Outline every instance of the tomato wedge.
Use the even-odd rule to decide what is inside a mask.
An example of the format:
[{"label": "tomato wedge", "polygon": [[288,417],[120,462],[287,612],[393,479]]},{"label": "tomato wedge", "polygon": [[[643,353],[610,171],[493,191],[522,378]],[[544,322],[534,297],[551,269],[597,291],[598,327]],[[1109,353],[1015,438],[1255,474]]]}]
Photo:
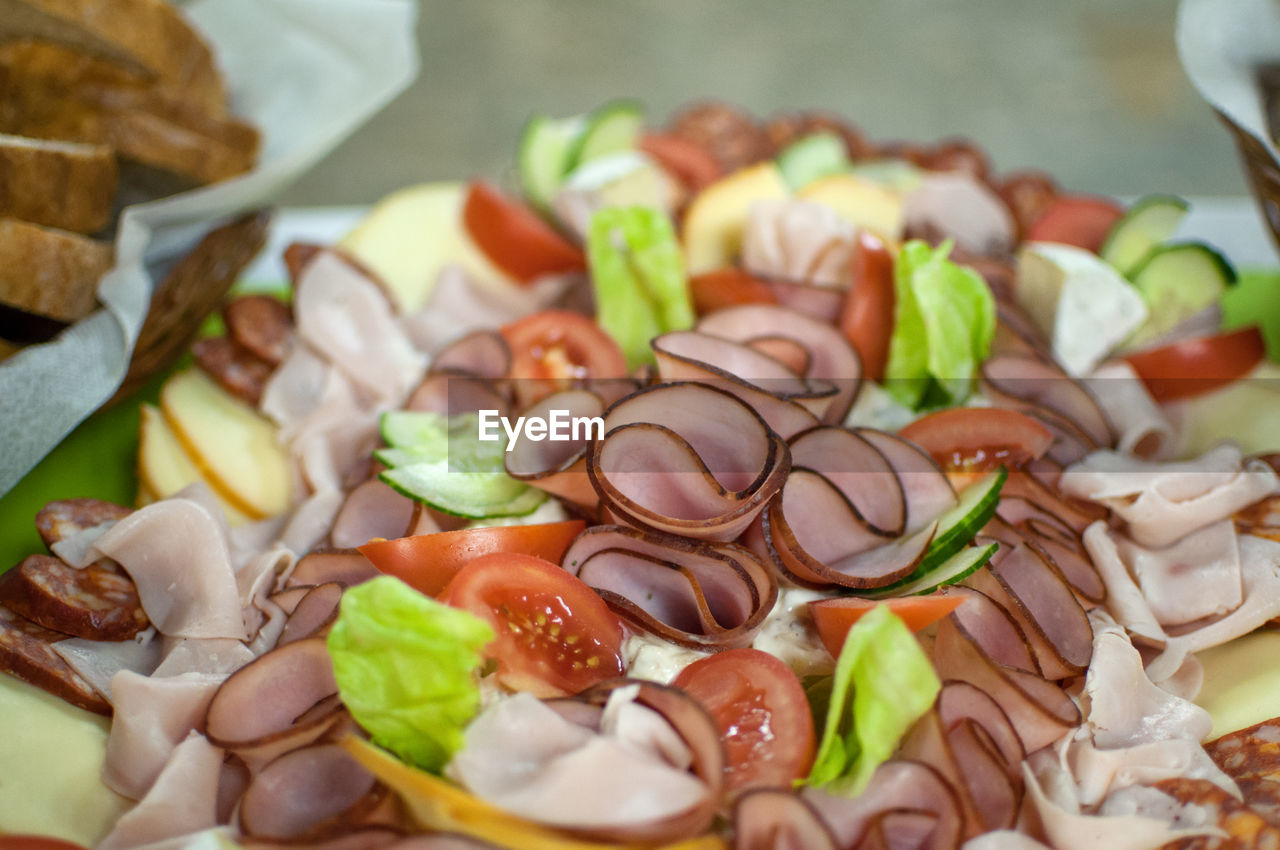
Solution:
[{"label": "tomato wedge", "polygon": [[591,318],[571,311],[552,309],[532,314],[502,327],[499,331],[511,349],[513,359],[511,375],[516,378],[533,378],[566,381],[590,378],[623,378],[627,373],[625,357],[617,343]]},{"label": "tomato wedge", "polygon": [[783,661],[760,650],[745,648],[724,651],[696,661],[680,672],[671,684],[686,691],[706,707],[718,726],[726,751],[725,789],[729,794],[759,787],[790,787],[792,780],[804,776],[811,766],[815,747],[815,735],[811,711],[799,679]]},{"label": "tomato wedge", "polygon": [[647,133],[641,137],[638,147],[644,153],[649,155],[665,170],[692,191],[698,191],[721,177],[723,172],[718,162],[705,148],[691,141],[674,135],[662,133]]},{"label": "tomato wedge", "polygon": [[530,525],[463,529],[367,543],[357,549],[381,571],[397,577],[424,594],[437,597],[467,563],[483,555],[502,552],[526,554],[557,563],[573,539],[585,529],[585,523],[579,519],[561,522]]},{"label": "tomato wedge", "polygon": [[1101,248],[1111,228],[1124,212],[1120,205],[1107,199],[1080,195],[1063,195],[1055,199],[1041,216],[1028,228],[1025,238],[1029,241],[1056,242],[1075,246],[1097,253]]},{"label": "tomato wedge", "polygon": [[1001,408],[953,408],[929,414],[902,428],[898,435],[924,448],[945,471],[979,472],[994,469],[1001,465],[1015,467],[1042,456],[1052,443],[1053,435],[1043,424],[1025,414]]},{"label": "tomato wedge", "polygon": [[624,631],[618,618],[589,586],[549,561],[530,555],[494,552],[471,561],[459,571],[441,596],[448,604],[469,611],[490,623],[497,636],[485,652],[497,661],[497,679],[511,690],[525,690],[544,698],[578,693],[591,685],[622,674],[624,665],[621,649]]},{"label": "tomato wedge", "polygon": [[1243,377],[1253,370],[1266,356],[1265,342],[1258,328],[1253,326],[1212,336],[1190,339],[1129,355],[1125,358],[1141,378],[1156,401],[1165,402],[1202,395]]},{"label": "tomato wedge", "polygon": [[840,330],[859,352],[865,378],[878,381],[883,379],[895,317],[894,260],[886,244],[876,236],[863,232],[859,236],[852,263],[852,282],[844,301],[838,321]]},{"label": "tomato wedge", "polygon": [[884,604],[913,631],[919,631],[946,617],[963,602],[963,596],[931,594],[926,596],[903,597],[877,601],[855,597],[841,597],[818,600],[808,604],[821,641],[833,657],[837,657],[842,649],[849,631],[858,620],[879,604]]},{"label": "tomato wedge", "polygon": [[746,271],[735,266],[707,272],[691,277],[689,281],[690,295],[696,312],[701,316],[723,308],[747,304],[775,304],[779,301],[767,283]]},{"label": "tomato wedge", "polygon": [[531,209],[507,198],[487,183],[475,180],[469,186],[463,209],[463,221],[465,228],[482,252],[503,271],[519,282],[528,283],[542,275],[586,270],[584,253],[560,235]]}]

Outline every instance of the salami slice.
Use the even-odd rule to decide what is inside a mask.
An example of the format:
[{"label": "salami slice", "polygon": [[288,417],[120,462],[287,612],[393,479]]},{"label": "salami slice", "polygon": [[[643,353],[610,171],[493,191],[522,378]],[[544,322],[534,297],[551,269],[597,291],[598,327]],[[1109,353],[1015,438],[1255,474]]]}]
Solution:
[{"label": "salami slice", "polygon": [[72,704],[98,714],[111,715],[111,706],[87,681],[77,674],[53,648],[52,644],[66,637],[62,634],[43,628],[0,605],[0,671],[7,672]]},{"label": "salami slice", "polygon": [[81,569],[72,568],[57,558],[34,553],[0,577],[0,604],[43,627],[60,633],[93,640],[118,641],[133,637],[148,626],[149,621],[141,606],[135,584],[120,568],[107,561],[100,561]]},{"label": "salami slice", "polygon": [[245,295],[228,302],[222,312],[228,335],[237,345],[251,353],[272,367],[279,365],[287,353],[294,325],[289,307],[278,299],[267,295]]},{"label": "salami slice", "polygon": [[131,508],[93,498],[76,498],[49,502],[37,513],[35,523],[42,540],[49,546],[108,521],[119,520],[131,513]]},{"label": "salami slice", "polygon": [[192,351],[197,365],[231,395],[250,405],[258,405],[266,384],[272,373],[273,366],[248,350],[241,347],[227,337],[212,337],[195,342]]}]

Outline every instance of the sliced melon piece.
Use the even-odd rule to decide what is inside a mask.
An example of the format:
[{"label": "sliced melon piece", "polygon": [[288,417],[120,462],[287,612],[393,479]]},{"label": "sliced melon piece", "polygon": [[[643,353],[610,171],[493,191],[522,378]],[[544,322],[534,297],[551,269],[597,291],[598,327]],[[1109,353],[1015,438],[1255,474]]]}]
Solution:
[{"label": "sliced melon piece", "polygon": [[[209,484],[170,427],[160,410],[153,405],[143,404],[139,410],[140,417],[138,463],[139,488],[137,502],[139,507],[169,497],[193,483],[202,482]],[[210,488],[231,525],[240,525],[251,520],[210,483]]]},{"label": "sliced melon piece", "polygon": [[447,264],[456,264],[479,281],[511,281],[482,254],[463,227],[461,213],[467,187],[461,183],[428,183],[402,189],[383,198],[370,212],[339,244],[380,277],[402,313],[412,313],[425,305],[441,269]]},{"label": "sliced melon piece", "polygon": [[278,442],[276,426],[249,406],[229,395],[197,368],[172,375],[161,390],[160,405],[166,422],[203,477],[235,507],[255,519],[276,515],[288,509],[292,502],[292,476],[287,455]]},{"label": "sliced melon piece", "polygon": [[694,275],[732,265],[739,256],[743,234],[752,204],[762,200],[784,200],[790,195],[777,165],[769,161],[737,171],[708,186],[694,198],[685,215],[682,237],[688,275]]}]

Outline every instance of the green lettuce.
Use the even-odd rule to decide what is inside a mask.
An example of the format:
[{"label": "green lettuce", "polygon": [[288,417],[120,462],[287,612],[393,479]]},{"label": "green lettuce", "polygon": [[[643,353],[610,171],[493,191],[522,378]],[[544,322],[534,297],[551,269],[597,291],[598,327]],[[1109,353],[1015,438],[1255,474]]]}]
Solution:
[{"label": "green lettuce", "polygon": [[807,784],[852,797],[861,792],[877,767],[890,757],[907,731],[933,704],[941,685],[931,663],[908,627],[883,604],[862,617],[850,630],[838,658],[832,684],[821,741]]},{"label": "green lettuce", "polygon": [[665,332],[691,328],[695,319],[688,289],[681,250],[672,224],[664,212],[649,206],[601,208],[591,218],[587,243],[587,254],[595,295],[598,324],[617,341],[631,368],[653,361],[650,340]]},{"label": "green lettuce", "polygon": [[996,324],[995,300],[982,276],[947,259],[953,244],[949,241],[935,249],[919,239],[904,244],[895,263],[895,325],[891,337],[885,376],[886,389],[901,403],[914,409],[959,404],[969,395],[976,372],[989,352]]},{"label": "green lettuce", "polygon": [[489,625],[472,614],[447,606],[418,592],[392,576],[382,576],[347,590],[343,595],[339,615],[326,641],[342,701],[362,728],[379,744],[405,761],[428,771],[438,772],[464,743],[463,729],[480,709],[478,671],[482,664],[481,649],[495,637]]}]

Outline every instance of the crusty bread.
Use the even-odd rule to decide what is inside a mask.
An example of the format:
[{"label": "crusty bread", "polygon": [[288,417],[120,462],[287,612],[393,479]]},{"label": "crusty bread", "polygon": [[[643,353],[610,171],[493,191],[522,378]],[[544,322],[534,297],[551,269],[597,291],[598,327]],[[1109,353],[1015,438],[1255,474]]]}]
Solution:
[{"label": "crusty bread", "polygon": [[5,68],[5,107],[0,112],[0,131],[26,136],[110,145],[120,156],[204,183],[225,179],[250,170],[256,160],[260,137],[252,126],[231,117],[209,115],[203,108],[182,100],[172,88],[147,82],[113,64],[56,45],[26,41],[0,45],[0,67]]},{"label": "crusty bread", "polygon": [[44,227],[12,219],[0,219],[0,303],[56,320],[70,322],[84,317],[95,308],[97,282],[112,265],[112,249],[110,245],[73,233]]},{"label": "crusty bread", "polygon": [[226,92],[210,49],[177,8],[164,0],[0,0],[0,40],[33,39],[63,44],[81,54],[104,59],[159,80],[164,85],[179,92],[183,100],[214,116],[226,113]]},{"label": "crusty bread", "polygon": [[33,139],[0,134],[0,217],[15,218],[50,227],[87,234],[102,230],[110,221],[117,184],[117,166],[113,151],[107,146]]}]

